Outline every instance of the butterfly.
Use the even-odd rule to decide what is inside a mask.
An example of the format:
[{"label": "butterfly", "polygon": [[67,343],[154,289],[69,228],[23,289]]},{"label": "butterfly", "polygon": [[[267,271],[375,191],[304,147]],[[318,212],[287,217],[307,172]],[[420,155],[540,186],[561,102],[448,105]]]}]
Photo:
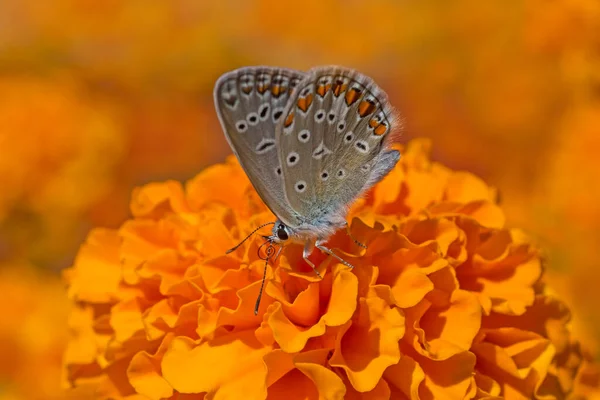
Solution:
[{"label": "butterfly", "polygon": [[[303,259],[321,277],[308,255],[316,248],[351,268],[352,266],[326,246],[327,239],[344,227],[350,233],[346,219],[347,212],[352,203],[393,169],[400,157],[400,153],[392,148],[397,120],[386,94],[368,77],[352,69],[335,66],[317,67],[305,72],[282,68],[258,66],[241,68],[224,74],[217,80],[214,90],[215,107],[226,138],[243,169],[260,197],[277,218],[274,222],[264,223],[228,252],[234,251],[254,233],[264,226],[273,225],[271,235],[264,236],[270,246],[265,259],[265,274],[268,261],[274,252],[271,244],[283,245],[290,242],[303,243]],[[265,279],[264,275],[255,308],[257,315]]]}]

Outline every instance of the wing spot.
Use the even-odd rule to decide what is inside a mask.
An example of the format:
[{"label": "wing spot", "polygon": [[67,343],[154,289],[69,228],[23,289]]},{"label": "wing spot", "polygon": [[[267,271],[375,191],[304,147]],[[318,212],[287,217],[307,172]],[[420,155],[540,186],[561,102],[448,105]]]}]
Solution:
[{"label": "wing spot", "polygon": [[236,92],[229,92],[225,91],[222,93],[222,97],[224,102],[230,109],[235,110],[237,107],[238,99],[235,93]]},{"label": "wing spot", "polygon": [[248,123],[247,125],[246,121],[238,121],[236,124],[236,129],[237,129],[239,133],[244,133],[248,128]]},{"label": "wing spot", "polygon": [[253,89],[254,85],[254,76],[249,74],[245,74],[247,75],[242,75],[240,78],[240,87],[243,94],[247,97],[250,95]]},{"label": "wing spot", "polygon": [[320,97],[324,97],[331,88],[331,84],[321,84],[317,86],[317,93]]},{"label": "wing spot", "polygon": [[322,122],[325,117],[325,112],[322,108],[315,113],[315,117],[314,118],[315,122],[320,123]]},{"label": "wing spot", "polygon": [[353,132],[350,131],[345,135],[344,140],[347,144],[351,143],[354,137],[354,136]]},{"label": "wing spot", "polygon": [[366,141],[362,140],[357,140],[354,145],[358,152],[363,154],[367,154],[370,148],[368,143]]},{"label": "wing spot", "polygon": [[334,111],[331,111],[328,115],[328,119],[330,124],[331,124],[335,121],[336,115]]},{"label": "wing spot", "polygon": [[303,143],[307,143],[310,139],[311,135],[310,131],[306,129],[303,130],[298,133],[298,140]]},{"label": "wing spot", "polygon": [[327,171],[323,171],[321,174],[321,180],[323,181],[327,181],[329,177],[329,173]]},{"label": "wing spot", "polygon": [[374,129],[374,134],[378,136],[384,135],[387,131],[387,127],[385,123],[382,123]]},{"label": "wing spot", "polygon": [[258,124],[259,118],[257,113],[253,112],[252,112],[248,114],[247,119],[249,124],[253,126],[255,126]]},{"label": "wing spot", "polygon": [[337,77],[333,86],[333,92],[335,97],[339,97],[339,95],[345,91],[347,87],[347,78],[341,77]]},{"label": "wing spot", "polygon": [[282,172],[282,170],[280,166],[278,166],[275,170],[276,175],[281,176]]},{"label": "wing spot", "polygon": [[313,100],[313,94],[309,94],[305,96],[298,99],[297,103],[297,107],[304,113],[306,113],[311,105]]},{"label": "wing spot", "polygon": [[364,172],[368,172],[370,169],[370,168],[369,164],[366,164],[362,165],[360,169]]},{"label": "wing spot", "polygon": [[362,118],[372,113],[376,110],[376,104],[374,100],[369,98],[367,98],[360,103],[358,109],[358,113],[361,118]]},{"label": "wing spot", "polygon": [[295,184],[295,188],[296,192],[301,193],[303,193],[306,189],[307,187],[306,182],[301,180],[302,181],[297,181]]},{"label": "wing spot", "polygon": [[267,102],[259,107],[259,112],[260,120],[263,121],[267,120],[269,116],[270,105]]},{"label": "wing spot", "polygon": [[271,92],[273,95],[273,97],[277,98],[285,92],[287,91],[287,88],[285,86],[281,85],[275,85],[271,87]]},{"label": "wing spot", "polygon": [[260,94],[263,95],[266,93],[270,86],[271,80],[269,74],[265,72],[262,72],[258,74],[257,79],[257,89]]},{"label": "wing spot", "polygon": [[293,167],[294,166],[299,162],[300,158],[298,153],[296,152],[290,152],[288,155],[286,160],[289,167]]},{"label": "wing spot", "polygon": [[336,178],[340,180],[344,179],[346,177],[346,173],[345,169],[341,168],[337,171],[336,176]]},{"label": "wing spot", "polygon": [[262,138],[260,142],[256,145],[255,152],[258,154],[263,154],[274,148],[276,143],[274,138]]},{"label": "wing spot", "polygon": [[346,92],[345,100],[348,107],[349,107],[353,104],[359,99],[362,94],[362,90],[358,87],[354,87],[352,88]]},{"label": "wing spot", "polygon": [[345,121],[341,121],[338,125],[337,127],[337,131],[340,133],[345,129],[346,125]]},{"label": "wing spot", "polygon": [[272,115],[273,119],[274,122],[278,122],[278,121],[281,117],[283,113],[283,108],[280,107],[275,109]]},{"label": "wing spot", "polygon": [[319,160],[323,158],[325,156],[332,153],[329,149],[325,146],[323,141],[321,141],[321,142],[317,148],[313,151],[312,157],[315,159]]}]

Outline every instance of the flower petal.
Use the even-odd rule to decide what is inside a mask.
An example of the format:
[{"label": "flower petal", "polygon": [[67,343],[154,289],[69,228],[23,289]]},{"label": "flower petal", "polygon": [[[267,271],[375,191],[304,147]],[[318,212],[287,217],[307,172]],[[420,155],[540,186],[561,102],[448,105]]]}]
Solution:
[{"label": "flower petal", "polygon": [[468,351],[455,355],[447,359],[436,361],[421,357],[415,358],[425,373],[425,380],[419,393],[422,400],[437,399],[461,399],[465,398],[468,391],[474,383],[473,373],[476,361],[476,356],[472,353]]},{"label": "flower petal", "polygon": [[476,296],[469,292],[461,290],[455,290],[451,296],[450,304],[446,307],[440,308],[431,308],[424,314],[420,321],[420,327],[426,332],[427,348],[427,356],[440,360],[445,359],[470,349],[472,342],[480,328],[481,324],[482,311]]},{"label": "flower petal", "polygon": [[404,308],[408,308],[412,307],[422,300],[425,296],[425,295],[433,290],[434,286],[430,279],[424,273],[417,269],[409,269],[399,275],[396,281],[392,287],[392,293],[398,307]]},{"label": "flower petal", "polygon": [[74,267],[66,272],[66,276],[70,284],[69,291],[69,296],[78,300],[96,303],[106,303],[116,300],[119,296],[119,283],[121,279],[121,269],[119,265],[119,247],[121,241],[116,232],[103,229],[94,229],[89,235],[85,243],[82,247],[75,261]]},{"label": "flower petal", "polygon": [[418,363],[411,357],[403,354],[397,364],[392,365],[386,369],[383,376],[388,383],[391,389],[391,393],[395,395],[394,398],[401,398],[401,396],[405,397],[411,400],[416,400],[420,399],[419,394],[419,389],[425,378],[424,372]]},{"label": "flower petal", "polygon": [[241,392],[248,398],[262,398],[266,396],[266,383],[267,372],[263,362],[263,357],[270,349],[264,346],[258,342],[251,331],[245,331],[220,337],[196,346],[192,340],[184,337],[174,338],[163,358],[161,366],[164,378],[177,391],[183,393],[200,393],[205,392],[215,399],[236,398]]},{"label": "flower petal", "polygon": [[144,351],[137,353],[132,359],[127,370],[127,375],[131,384],[139,394],[146,396],[149,400],[159,400],[173,396],[173,389],[169,384],[162,376],[160,367],[162,358],[168,347],[172,339],[170,335],[164,338],[159,348],[153,356]]},{"label": "flower petal", "polygon": [[329,350],[325,349],[302,352],[294,357],[294,363],[297,369],[311,379],[314,383],[319,394],[319,398],[326,399],[343,399],[346,392],[346,388],[341,378],[336,375],[333,371],[324,366]]},{"label": "flower petal", "polygon": [[158,218],[163,215],[165,211],[186,211],[187,207],[185,204],[183,189],[180,182],[175,181],[168,181],[164,183],[151,183],[139,188],[134,189],[130,206],[133,216]]},{"label": "flower petal", "polygon": [[385,369],[389,366],[397,363],[400,358],[400,353],[397,342],[404,336],[404,316],[400,309],[391,307],[385,300],[375,297],[365,299],[360,299],[357,319],[340,332],[334,353],[330,360],[330,365],[344,369],[348,375],[350,381],[356,390],[363,392],[373,390],[382,376]]},{"label": "flower petal", "polygon": [[285,314],[280,303],[274,303],[272,313],[268,319],[268,323],[272,330],[274,338],[284,352],[293,353],[298,352],[302,350],[310,338],[320,336],[324,334],[326,329],[325,323],[322,319],[316,324],[308,328],[299,327],[292,323]]}]

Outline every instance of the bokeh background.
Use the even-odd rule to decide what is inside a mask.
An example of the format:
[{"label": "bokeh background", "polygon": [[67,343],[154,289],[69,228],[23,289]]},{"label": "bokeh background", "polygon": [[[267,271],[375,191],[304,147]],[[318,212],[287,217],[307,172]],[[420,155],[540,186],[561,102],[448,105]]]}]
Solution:
[{"label": "bokeh background", "polygon": [[60,363],[67,332],[68,306],[59,272],[72,263],[78,247],[92,226],[117,227],[128,215],[129,196],[134,187],[152,181],[189,179],[207,165],[222,161],[229,152],[212,106],[212,87],[219,74],[241,66],[261,64],[306,69],[316,65],[337,64],[352,67],[375,78],[405,117],[406,127],[402,140],[423,136],[433,139],[433,158],[455,169],[471,170],[499,189],[509,225],[525,228],[545,247],[548,259],[548,280],[572,308],[577,329],[591,343],[600,336],[600,309],[597,295],[600,276],[600,3],[596,0],[423,0],[327,1],[229,0],[210,2],[194,0],[53,0],[0,0],[0,294],[0,399],[59,399]]}]

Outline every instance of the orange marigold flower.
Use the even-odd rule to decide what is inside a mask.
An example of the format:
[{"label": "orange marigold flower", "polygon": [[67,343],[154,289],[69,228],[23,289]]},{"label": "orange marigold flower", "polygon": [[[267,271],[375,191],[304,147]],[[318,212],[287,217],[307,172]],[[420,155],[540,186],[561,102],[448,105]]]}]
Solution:
[{"label": "orange marigold flower", "polygon": [[198,399],[324,398],[329,399],[422,399],[565,398],[577,381],[593,382],[594,372],[568,328],[569,312],[559,300],[547,294],[542,281],[543,262],[539,251],[521,230],[504,228],[504,216],[496,201],[496,192],[470,173],[453,171],[428,159],[429,141],[416,139],[402,149],[403,157],[393,172],[350,210],[351,234],[367,244],[367,250],[357,247],[343,231],[333,236],[328,243],[356,267],[351,270],[322,254],[313,254],[322,281],[302,259],[301,246],[287,245],[279,259],[267,268],[267,282],[258,317],[253,311],[265,263],[256,253],[263,241],[258,234],[234,252],[224,253],[260,223],[273,219],[233,157],[204,171],[183,188],[177,181],[147,185],[134,192],[131,208],[134,217],[116,230],[93,230],[67,275],[69,294],[75,305],[71,317],[72,339],[65,355],[66,381],[74,396],[103,398]]}]

